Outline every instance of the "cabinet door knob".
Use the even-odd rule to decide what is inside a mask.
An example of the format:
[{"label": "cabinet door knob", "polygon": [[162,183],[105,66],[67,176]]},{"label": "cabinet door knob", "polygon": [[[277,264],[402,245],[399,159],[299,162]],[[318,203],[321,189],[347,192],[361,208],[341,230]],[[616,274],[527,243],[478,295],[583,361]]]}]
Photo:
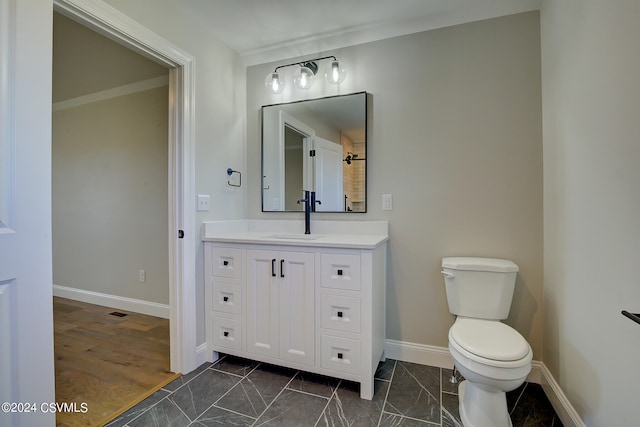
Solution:
[{"label": "cabinet door knob", "polygon": [[229,299],[226,295],[224,298],[223,296],[223,301],[226,302],[228,302]]},{"label": "cabinet door knob", "polygon": [[337,313],[337,317],[341,318],[343,317],[343,313],[342,311],[338,311]]},{"label": "cabinet door knob", "polygon": [[343,353],[337,353],[337,358],[339,359],[343,359]]},{"label": "cabinet door knob", "polygon": [[229,265],[229,261],[225,261],[227,260],[223,261],[223,265],[225,266],[228,266]]},{"label": "cabinet door knob", "polygon": [[229,336],[229,332],[228,331],[224,331],[226,332],[223,332],[224,337],[228,337]]},{"label": "cabinet door knob", "polygon": [[342,269],[338,269],[337,271],[337,275],[340,276],[344,275],[343,274],[343,270]]}]

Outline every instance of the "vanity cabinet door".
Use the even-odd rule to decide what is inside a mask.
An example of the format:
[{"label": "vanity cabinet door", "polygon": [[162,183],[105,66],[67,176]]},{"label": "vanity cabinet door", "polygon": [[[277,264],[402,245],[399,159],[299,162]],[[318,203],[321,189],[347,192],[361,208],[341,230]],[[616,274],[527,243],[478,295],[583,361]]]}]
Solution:
[{"label": "vanity cabinet door", "polygon": [[315,340],[314,315],[315,290],[314,285],[314,254],[297,252],[279,252],[280,259],[284,260],[281,264],[279,291],[280,341],[280,358],[290,361],[310,365],[314,365],[314,344]]},{"label": "vanity cabinet door", "polygon": [[277,269],[278,261],[276,252],[264,250],[247,250],[247,281],[246,285],[247,313],[246,335],[248,352],[271,357],[279,357],[279,346],[278,287],[279,281]]},{"label": "vanity cabinet door", "polygon": [[310,365],[314,365],[314,257],[312,253],[259,250],[247,250],[247,281],[246,285],[247,305],[247,352]]}]

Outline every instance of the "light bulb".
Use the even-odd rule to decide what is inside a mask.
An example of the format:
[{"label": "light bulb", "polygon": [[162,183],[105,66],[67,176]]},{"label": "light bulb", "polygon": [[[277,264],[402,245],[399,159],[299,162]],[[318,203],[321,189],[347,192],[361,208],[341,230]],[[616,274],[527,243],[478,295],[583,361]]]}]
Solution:
[{"label": "light bulb", "polygon": [[268,74],[265,79],[265,86],[269,88],[270,91],[274,94],[279,94],[283,92],[285,86],[283,77],[279,72],[274,72]]},{"label": "light bulb", "polygon": [[339,61],[335,60],[328,64],[325,70],[325,76],[328,82],[332,84],[340,84],[345,80],[346,76],[346,71],[341,65]]},{"label": "light bulb", "polygon": [[309,89],[312,85],[314,81],[315,76],[312,70],[307,67],[303,66],[295,72],[294,77],[294,83],[297,88],[302,89]]}]

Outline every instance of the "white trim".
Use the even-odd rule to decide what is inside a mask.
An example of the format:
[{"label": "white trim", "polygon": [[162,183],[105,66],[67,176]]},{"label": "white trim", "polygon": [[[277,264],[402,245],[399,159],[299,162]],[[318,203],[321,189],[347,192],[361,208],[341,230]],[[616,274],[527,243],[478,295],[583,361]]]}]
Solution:
[{"label": "white trim", "polygon": [[[53,0],[54,10],[169,68],[169,107],[170,111],[169,128],[169,215],[168,219],[170,312],[171,371],[185,374],[195,369],[197,360],[195,273],[196,243],[197,233],[195,225],[195,168],[195,148],[194,127],[195,105],[195,61],[193,57],[104,2],[97,0]],[[184,230],[184,238],[178,239],[178,230]]]},{"label": "white trim", "polygon": [[[540,384],[564,426],[569,427],[587,427],[584,423],[544,363],[539,361],[532,361],[532,369],[527,378],[528,382]],[[396,360],[450,369],[453,367],[453,361],[448,348],[391,340],[387,339],[385,346],[385,357]]]},{"label": "white trim", "polygon": [[532,360],[531,365],[532,365],[531,370],[527,377],[526,381],[537,384],[543,384],[544,379],[542,373],[542,369],[543,363],[539,361]]},{"label": "white trim", "polygon": [[210,359],[211,350],[210,350],[208,345],[206,342],[199,345],[196,350],[196,364],[199,366],[209,361]]},{"label": "white trim", "polygon": [[80,106],[91,103],[131,94],[169,85],[168,75],[157,77],[124,85],[101,91],[57,102],[52,105],[52,110],[57,111]]},{"label": "white trim", "polygon": [[415,16],[399,20],[384,21],[379,23],[369,23],[336,30],[332,29],[322,33],[298,37],[284,41],[252,48],[242,48],[238,49],[245,66],[249,66],[266,63],[288,58],[312,55],[322,52],[332,51],[347,47],[450,26],[536,10],[540,10],[540,0],[521,0],[514,2],[494,2],[495,8],[488,2],[479,7],[465,7],[453,12],[447,12],[427,14],[423,18]]},{"label": "white trim", "polygon": [[53,296],[60,297],[102,306],[163,318],[169,320],[170,310],[169,305],[114,295],[79,289],[65,286],[53,285]]},{"label": "white trim", "polygon": [[453,360],[447,348],[426,345],[414,343],[397,341],[387,339],[385,345],[385,356],[392,359],[432,366],[443,368],[452,369],[453,365]]},{"label": "white trim", "polygon": [[570,402],[553,376],[544,363],[540,363],[541,375],[541,379],[540,383],[542,386],[546,396],[547,396],[563,424],[565,427],[586,427],[586,425]]}]

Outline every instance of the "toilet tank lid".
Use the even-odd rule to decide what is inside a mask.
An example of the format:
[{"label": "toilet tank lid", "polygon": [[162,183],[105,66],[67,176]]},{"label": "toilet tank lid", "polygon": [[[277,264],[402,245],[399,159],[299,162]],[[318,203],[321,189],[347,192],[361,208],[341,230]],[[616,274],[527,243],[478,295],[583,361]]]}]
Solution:
[{"label": "toilet tank lid", "polygon": [[442,267],[457,270],[485,271],[496,272],[518,272],[519,268],[516,264],[509,260],[489,258],[471,257],[447,257],[442,259]]}]

